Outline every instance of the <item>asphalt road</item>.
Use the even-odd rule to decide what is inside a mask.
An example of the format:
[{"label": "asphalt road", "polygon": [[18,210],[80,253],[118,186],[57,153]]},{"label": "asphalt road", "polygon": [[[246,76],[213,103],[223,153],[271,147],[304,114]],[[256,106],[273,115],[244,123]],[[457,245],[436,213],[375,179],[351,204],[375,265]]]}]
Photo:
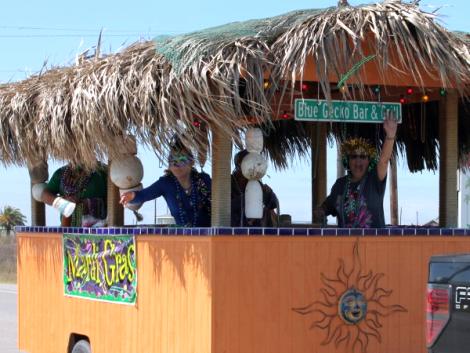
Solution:
[{"label": "asphalt road", "polygon": [[17,327],[18,329],[17,320],[17,290],[16,285],[10,284],[0,284],[0,352],[5,353],[17,353],[21,352],[17,348]]}]

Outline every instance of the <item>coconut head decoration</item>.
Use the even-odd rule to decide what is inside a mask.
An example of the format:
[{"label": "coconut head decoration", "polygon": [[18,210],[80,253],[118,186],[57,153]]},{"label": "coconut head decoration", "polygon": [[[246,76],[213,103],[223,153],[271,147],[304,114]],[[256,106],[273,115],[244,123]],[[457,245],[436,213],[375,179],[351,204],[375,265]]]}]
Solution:
[{"label": "coconut head decoration", "polygon": [[39,202],[43,202],[42,196],[45,189],[47,185],[46,183],[37,183],[32,186],[32,196],[35,200]]},{"label": "coconut head decoration", "polygon": [[120,159],[116,159],[111,162],[110,169],[110,176],[111,180],[115,185],[121,189],[129,189],[138,185],[142,181],[143,175],[143,166],[140,160],[137,156],[133,155],[123,155]]},{"label": "coconut head decoration", "polygon": [[244,157],[241,163],[242,174],[249,180],[246,186],[245,193],[245,217],[253,219],[261,219],[263,216],[263,197],[262,188],[259,180],[265,175],[267,168],[267,162],[260,154],[263,148],[263,136],[262,131],[258,128],[251,128],[247,130],[245,137],[246,148],[249,153]]},{"label": "coconut head decoration", "polygon": [[[134,137],[125,135],[127,136],[120,136],[115,142],[121,144],[120,149],[119,147],[120,154],[111,161],[109,174],[111,180],[120,190],[121,195],[125,192],[141,190],[143,188],[141,182],[143,178],[144,172],[143,166],[140,160],[136,155],[137,151],[137,148]],[[128,203],[125,207],[132,210],[138,221],[143,220],[143,216],[136,211],[142,206],[142,203]]]},{"label": "coconut head decoration", "polygon": [[241,165],[242,174],[249,180],[258,180],[262,178],[266,174],[267,168],[267,163],[266,159],[261,156],[259,153],[249,152],[243,159]]},{"label": "coconut head decoration", "polygon": [[251,128],[249,129],[248,129],[245,135],[246,145],[246,149],[250,152],[256,153],[259,154],[262,152],[263,148],[263,134],[260,128]]}]

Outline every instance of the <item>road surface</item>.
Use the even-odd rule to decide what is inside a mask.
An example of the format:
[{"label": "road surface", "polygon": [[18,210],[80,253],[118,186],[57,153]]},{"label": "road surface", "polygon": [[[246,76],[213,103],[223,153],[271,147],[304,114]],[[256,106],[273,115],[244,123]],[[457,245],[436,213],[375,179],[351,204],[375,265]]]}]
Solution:
[{"label": "road surface", "polygon": [[21,352],[17,348],[17,327],[18,329],[17,320],[17,290],[16,285],[10,284],[0,284],[0,352],[5,353],[17,353]]}]

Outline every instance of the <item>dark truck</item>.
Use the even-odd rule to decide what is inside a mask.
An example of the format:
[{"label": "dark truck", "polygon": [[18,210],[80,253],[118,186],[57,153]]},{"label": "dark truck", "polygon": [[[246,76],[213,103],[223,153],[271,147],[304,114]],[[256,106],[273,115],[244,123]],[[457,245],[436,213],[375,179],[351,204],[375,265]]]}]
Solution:
[{"label": "dark truck", "polygon": [[432,256],[429,263],[429,273],[427,289],[426,322],[426,340],[429,353],[457,353],[470,352],[470,254],[457,254],[453,255],[440,255]]}]

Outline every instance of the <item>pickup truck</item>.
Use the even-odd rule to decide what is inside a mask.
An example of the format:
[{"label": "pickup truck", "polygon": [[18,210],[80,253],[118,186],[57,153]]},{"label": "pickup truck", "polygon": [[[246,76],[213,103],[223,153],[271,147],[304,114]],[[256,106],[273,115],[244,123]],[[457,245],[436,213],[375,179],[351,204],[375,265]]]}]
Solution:
[{"label": "pickup truck", "polygon": [[456,254],[454,255],[438,255],[430,257],[429,266],[429,272],[427,288],[426,315],[426,337],[428,353],[461,353],[470,351],[470,254]]}]

